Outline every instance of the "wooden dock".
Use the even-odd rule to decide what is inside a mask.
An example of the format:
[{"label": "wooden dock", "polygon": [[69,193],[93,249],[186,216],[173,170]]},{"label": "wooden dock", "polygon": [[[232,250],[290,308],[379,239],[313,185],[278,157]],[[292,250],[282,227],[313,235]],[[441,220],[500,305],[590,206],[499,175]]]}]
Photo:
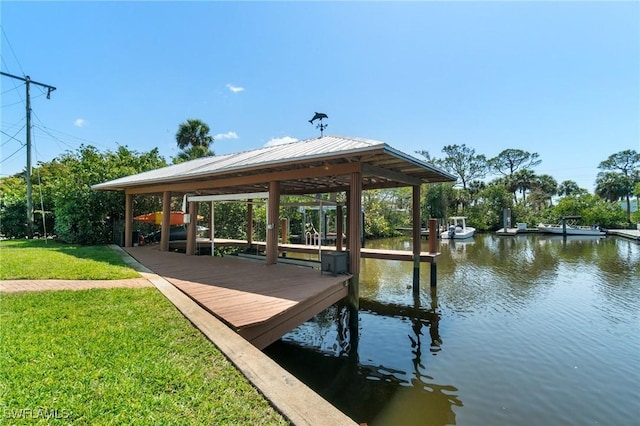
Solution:
[{"label": "wooden dock", "polygon": [[213,314],[259,349],[263,349],[285,334],[348,295],[348,288],[346,284],[351,275],[331,276],[310,268],[281,264],[268,265],[264,263],[234,257],[190,256],[172,252],[161,252],[158,245],[125,248],[127,252],[139,262],[174,285],[204,308]]},{"label": "wooden dock", "polygon": [[[413,253],[410,251],[361,248],[360,253],[362,258],[370,258],[392,260],[413,261]],[[278,246],[278,252],[290,252],[310,254],[316,254],[328,252],[335,252],[336,246],[325,246],[294,244],[284,244],[280,243]],[[242,247],[249,248],[249,243],[245,240],[219,239],[217,237],[214,241],[215,246],[223,246]],[[420,262],[432,263],[437,261],[441,253],[436,253],[420,252]],[[196,248],[209,249],[211,245],[211,239],[197,239]],[[186,241],[170,241],[170,248],[180,250],[186,249]],[[251,248],[260,251],[264,251],[266,247],[266,242],[252,242]]]},{"label": "wooden dock", "polygon": [[512,236],[526,234],[537,234],[541,232],[538,229],[534,228],[528,228],[524,229],[516,228],[502,228],[496,231],[496,235],[501,236]]},{"label": "wooden dock", "polygon": [[632,230],[634,229],[612,229],[607,231],[607,235],[613,235],[627,239],[635,241],[640,242],[640,229]]},{"label": "wooden dock", "polygon": [[[615,236],[635,241],[640,241],[640,230],[626,229],[609,229],[605,231],[607,236]],[[525,229],[511,228],[506,229],[502,228],[496,231],[496,235],[501,236],[512,236],[524,234],[545,234],[534,228]],[[546,234],[549,235],[562,235],[560,234]]]}]

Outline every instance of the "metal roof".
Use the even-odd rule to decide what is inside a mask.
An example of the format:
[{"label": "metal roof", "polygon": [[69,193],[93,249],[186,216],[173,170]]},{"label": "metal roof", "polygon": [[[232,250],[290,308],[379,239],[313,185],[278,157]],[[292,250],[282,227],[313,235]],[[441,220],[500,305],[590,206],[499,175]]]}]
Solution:
[{"label": "metal roof", "polygon": [[[260,182],[258,177],[262,174],[299,170],[302,176],[309,167],[335,166],[358,162],[363,165],[363,189],[406,186],[408,177],[413,183],[442,182],[456,181],[454,176],[432,165],[401,152],[382,142],[369,139],[325,136],[291,143],[260,148],[253,150],[217,156],[205,157],[121,178],[92,186],[96,190],[124,190],[136,188],[138,193],[143,193],[147,187],[150,192],[158,192],[159,186],[167,186],[168,190],[175,192],[194,192],[188,188],[191,182],[200,194],[242,192],[257,192],[268,190],[268,182]],[[349,176],[317,176],[313,178],[298,177],[281,182],[282,193],[305,193],[338,192],[349,188]],[[252,176],[249,184],[240,184],[222,188],[214,184],[216,180],[228,178],[241,178]]]}]

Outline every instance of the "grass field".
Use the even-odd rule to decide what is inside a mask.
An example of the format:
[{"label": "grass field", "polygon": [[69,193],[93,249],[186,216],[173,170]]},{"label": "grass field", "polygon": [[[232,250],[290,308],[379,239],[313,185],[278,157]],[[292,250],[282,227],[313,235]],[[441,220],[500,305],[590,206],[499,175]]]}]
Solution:
[{"label": "grass field", "polygon": [[10,240],[0,241],[0,280],[19,279],[61,279],[80,280],[84,279],[93,280],[101,279],[105,280],[133,278],[139,277],[138,273],[126,265],[118,253],[106,246],[84,246],[60,243],[53,240],[23,240]]},{"label": "grass field", "polygon": [[[119,289],[104,290],[58,291],[23,293],[0,293],[0,424],[163,425],[277,425],[288,423],[205,336],[180,314],[155,288]],[[127,266],[117,252],[105,246],[86,247],[41,240],[11,240],[0,242],[0,279],[118,279],[139,277],[138,273]]]},{"label": "grass field", "polygon": [[139,425],[159,424],[166,425],[243,425],[286,424],[286,422],[213,345],[154,288],[4,294],[0,296],[0,424],[66,424],[109,425],[116,424]]}]

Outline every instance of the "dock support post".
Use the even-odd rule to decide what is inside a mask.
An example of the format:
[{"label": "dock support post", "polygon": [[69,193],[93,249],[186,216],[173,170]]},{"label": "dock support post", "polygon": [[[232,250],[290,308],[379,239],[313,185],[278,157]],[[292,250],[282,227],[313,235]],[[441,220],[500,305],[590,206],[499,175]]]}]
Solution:
[{"label": "dock support post", "polygon": [[437,291],[435,287],[431,289],[431,311],[432,316],[430,324],[431,350],[431,352],[436,352],[440,351],[440,346],[442,345],[442,341],[439,332],[439,322],[440,316],[438,312],[438,302]]},{"label": "dock support post", "polygon": [[341,205],[337,205],[336,208],[336,251],[338,252],[342,251],[343,243],[342,235],[344,234],[343,227],[343,213]]},{"label": "dock support post", "polygon": [[351,191],[346,189],[345,193],[347,205],[346,216],[345,214],[346,229],[346,233],[347,237],[345,243],[346,249],[348,250],[350,246],[351,226],[351,221],[350,217],[351,217],[350,195]]},{"label": "dock support post", "polygon": [[132,237],[133,215],[133,198],[132,200],[133,195],[127,193],[125,196],[125,226],[124,247],[132,247]]},{"label": "dock support post", "polygon": [[281,240],[282,244],[286,244],[288,239],[287,230],[288,232],[288,226],[287,219],[283,217],[280,221]]},{"label": "dock support post", "polygon": [[348,236],[349,258],[349,272],[353,275],[349,282],[348,297],[350,343],[352,353],[357,353],[357,348],[359,337],[359,285],[360,263],[360,255],[362,228],[361,222],[362,188],[362,176],[360,171],[350,173],[351,177],[350,188],[348,192]]},{"label": "dock support post", "polygon": [[420,288],[420,263],[421,241],[421,229],[420,194],[420,185],[413,185],[412,201],[413,241],[413,294],[415,295],[419,294]]},{"label": "dock support post", "polygon": [[359,284],[360,262],[360,254],[361,216],[362,178],[361,171],[351,172],[351,178],[349,196],[349,232],[349,268],[352,275],[349,286],[349,305],[358,310],[359,308]]},{"label": "dock support post", "polygon": [[162,217],[161,230],[160,251],[169,251],[170,231],[171,207],[171,191],[164,191],[162,198]]},{"label": "dock support post", "polygon": [[354,361],[353,365],[357,367],[358,354],[359,336],[359,309],[349,304],[347,308],[349,316],[349,347],[348,356],[350,361]]},{"label": "dock support post", "polygon": [[430,287],[434,290],[437,286],[437,263],[433,262],[430,265]]},{"label": "dock support post", "polygon": [[280,190],[280,181],[272,181],[269,185],[268,212],[267,219],[266,257],[266,264],[268,265],[277,263],[278,251],[278,232],[279,212]]},{"label": "dock support post", "polygon": [[198,203],[194,201],[189,201],[188,208],[190,219],[187,230],[186,255],[195,255],[196,251],[196,235],[197,223],[198,207]]},{"label": "dock support post", "polygon": [[253,201],[254,200],[250,199],[247,202],[247,237],[248,247],[251,248],[253,241],[252,242],[253,234]]},{"label": "dock support post", "polygon": [[[437,252],[437,242],[438,238],[437,227],[438,219],[429,219],[429,251],[432,255]],[[434,258],[430,265],[430,287],[434,290],[437,286],[437,264]]]}]

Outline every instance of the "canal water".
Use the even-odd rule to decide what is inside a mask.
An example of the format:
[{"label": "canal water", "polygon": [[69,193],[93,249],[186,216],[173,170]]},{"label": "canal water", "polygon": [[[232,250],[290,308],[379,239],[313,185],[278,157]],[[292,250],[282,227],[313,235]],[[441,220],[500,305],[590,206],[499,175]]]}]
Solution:
[{"label": "canal water", "polygon": [[[422,264],[420,295],[412,296],[412,262],[363,259],[360,287],[359,339],[350,339],[348,308],[339,304],[331,307],[266,349],[267,354],[360,424],[385,425],[637,425],[640,418],[640,244],[615,237],[598,238],[531,235],[501,237],[481,233],[469,241],[442,242],[437,270],[438,284],[436,293],[430,290],[430,265]],[[411,250],[410,237],[367,241],[367,247]],[[429,250],[424,240],[423,251]]]}]

